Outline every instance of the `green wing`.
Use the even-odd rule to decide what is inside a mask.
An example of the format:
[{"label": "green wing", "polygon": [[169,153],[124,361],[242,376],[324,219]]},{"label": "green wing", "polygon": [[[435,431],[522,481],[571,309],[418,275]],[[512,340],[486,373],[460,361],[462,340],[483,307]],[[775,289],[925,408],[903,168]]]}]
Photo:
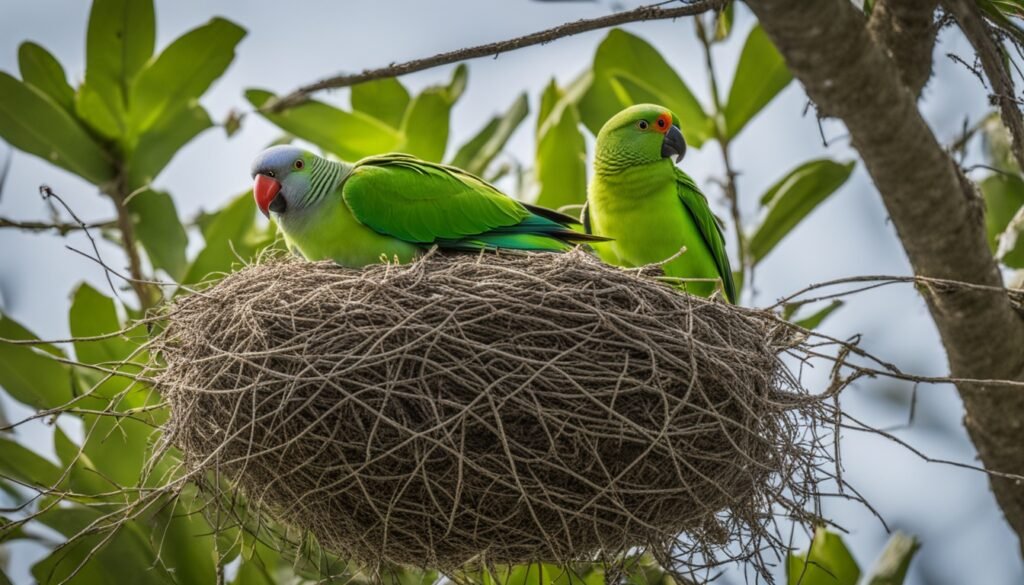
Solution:
[{"label": "green wing", "polygon": [[422,161],[408,155],[390,154],[363,159],[358,162],[342,187],[343,198],[357,220],[377,231],[410,242],[427,244],[440,239],[454,240],[517,224],[531,215],[524,207],[483,181],[456,168]]},{"label": "green wing", "polygon": [[458,168],[424,161],[405,154],[387,154],[358,161],[340,188],[344,201],[356,219],[377,232],[419,245],[436,244],[444,248],[470,250],[502,248],[561,251],[571,249],[573,244],[601,239],[573,231],[568,226],[575,219],[550,210],[522,204],[502,193],[488,183]]},{"label": "green wing", "polygon": [[693,180],[684,172],[676,168],[675,173],[678,195],[683,204],[695,220],[701,234],[708,248],[712,254],[724,287],[726,298],[733,304],[736,300],[736,294],[731,265],[725,247],[721,227],[709,207],[706,198]]}]

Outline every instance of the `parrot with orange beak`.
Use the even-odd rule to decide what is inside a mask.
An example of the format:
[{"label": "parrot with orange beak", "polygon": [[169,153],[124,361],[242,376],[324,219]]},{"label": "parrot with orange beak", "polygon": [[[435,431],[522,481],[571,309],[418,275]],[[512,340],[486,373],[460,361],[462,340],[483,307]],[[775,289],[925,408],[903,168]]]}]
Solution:
[{"label": "parrot with orange beak", "polygon": [[360,267],[386,259],[407,262],[434,245],[442,249],[470,251],[504,249],[560,252],[570,250],[576,244],[605,239],[573,231],[569,226],[577,222],[573,218],[548,209],[520,203],[474,175],[452,166],[427,162],[405,154],[389,154],[365,158],[354,163],[329,160],[292,145],[274,146],[261,153],[252,164],[253,194],[259,210],[278,224],[288,246],[309,260],[330,260],[347,267]]}]

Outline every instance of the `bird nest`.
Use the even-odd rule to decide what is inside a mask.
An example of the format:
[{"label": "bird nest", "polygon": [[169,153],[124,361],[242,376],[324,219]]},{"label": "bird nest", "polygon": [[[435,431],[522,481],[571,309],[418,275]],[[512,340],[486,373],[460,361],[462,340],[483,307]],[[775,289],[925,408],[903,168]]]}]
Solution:
[{"label": "bird nest", "polygon": [[566,254],[429,255],[408,265],[374,265],[356,271],[325,263],[278,260],[247,267],[202,292],[183,297],[170,307],[166,328],[153,345],[162,361],[155,381],[172,409],[165,435],[194,475],[213,471],[243,490],[249,502],[283,523],[315,535],[322,547],[364,564],[398,563],[446,570],[491,563],[606,561],[643,549],[690,569],[737,558],[760,559],[765,548],[781,547],[772,518],[781,513],[807,520],[818,465],[828,456],[816,431],[826,410],[822,399],[803,392],[778,357],[795,344],[793,330],[770,314],[683,294],[644,274],[605,266],[581,251]]}]

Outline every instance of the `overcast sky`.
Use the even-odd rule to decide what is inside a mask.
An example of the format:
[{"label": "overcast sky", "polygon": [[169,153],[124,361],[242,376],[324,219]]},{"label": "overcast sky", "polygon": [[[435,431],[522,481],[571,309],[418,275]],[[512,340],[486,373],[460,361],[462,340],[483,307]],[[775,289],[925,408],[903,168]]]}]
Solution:
[{"label": "overcast sky", "polygon": [[[280,92],[340,71],[354,71],[523,34],[572,20],[605,14],[613,8],[608,2],[547,3],[524,0],[456,0],[371,2],[301,1],[157,0],[157,48],[216,15],[227,17],[248,29],[233,65],[202,101],[216,121],[233,109],[248,109],[242,91],[253,86]],[[1007,527],[982,474],[925,462],[889,441],[847,433],[842,444],[846,476],[893,526],[916,534],[925,542],[907,584],[1021,584],[1024,574],[1015,536]],[[812,282],[863,274],[910,274],[909,266],[878,196],[861,166],[851,180],[774,251],[757,272],[755,305],[765,305]],[[69,291],[83,279],[104,290],[103,275],[93,263],[64,249],[67,244],[84,250],[88,243],[80,235],[63,238],[1,230],[0,241],[0,308],[45,337],[64,337]],[[854,158],[841,125],[827,122],[822,128],[831,145],[824,148],[813,113],[805,115],[806,98],[796,81],[744,130],[732,156],[740,172],[739,189],[748,225],[757,217],[757,198],[771,184],[799,163],[825,155],[842,161]],[[589,65],[604,32],[596,32],[469,63],[469,87],[453,112],[450,152],[525,89],[535,110],[539,93],[552,76],[565,83]],[[944,355],[922,299],[909,287],[890,287],[855,297],[826,324],[825,331],[840,338],[862,333],[864,345],[908,371],[931,375],[946,374]],[[160,176],[155,186],[172,194],[183,217],[215,208],[249,187],[249,161],[280,132],[262,119],[247,116],[242,131],[229,140],[219,128],[207,131],[180,153]],[[56,55],[76,84],[83,76],[87,2],[2,0],[0,11],[0,70],[17,74],[17,46],[24,40],[37,41]],[[0,203],[0,215],[20,219],[46,219],[47,213],[36,192],[41,183],[49,184],[87,220],[112,217],[110,206],[87,184],[29,155],[17,152]],[[948,52],[967,54],[966,43],[947,31],[936,50],[937,76],[926,89],[923,110],[942,141],[948,141],[959,131],[965,115],[976,121],[988,102],[974,75],[945,57]],[[931,456],[975,463],[975,454],[961,425],[962,407],[951,386],[920,387],[913,427],[899,434]],[[709,101],[702,56],[689,21],[632,24],[626,28],[653,43],[705,104]],[[863,381],[843,395],[844,407],[880,427],[905,424],[910,386],[886,381]],[[863,506],[827,501],[825,511],[851,532],[848,541],[862,566],[873,560],[887,538],[883,527]],[[691,151],[682,166],[702,184],[720,212],[721,192],[710,181],[722,175],[717,147],[710,145]],[[752,16],[740,5],[736,33],[715,55],[720,83],[727,87]],[[533,159],[532,115],[511,141],[510,153],[525,163]],[[412,90],[448,79],[450,67],[413,74],[402,79]],[[22,547],[11,576],[27,583],[27,568],[39,550]],[[24,430],[39,438],[42,452],[50,452],[48,429]],[[328,98],[347,108],[347,93],[339,90]],[[105,245],[103,254],[116,265],[117,249]],[[820,372],[805,379],[820,390]]]}]

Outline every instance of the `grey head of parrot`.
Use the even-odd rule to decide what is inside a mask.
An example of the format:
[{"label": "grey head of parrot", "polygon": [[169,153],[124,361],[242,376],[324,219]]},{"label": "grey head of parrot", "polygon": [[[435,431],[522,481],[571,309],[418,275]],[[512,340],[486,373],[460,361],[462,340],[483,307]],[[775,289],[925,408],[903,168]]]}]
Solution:
[{"label": "grey head of parrot", "polygon": [[312,154],[300,148],[289,145],[279,145],[267,149],[257,156],[252,165],[251,173],[254,180],[253,193],[257,206],[264,215],[269,217],[270,213],[284,214],[290,206],[300,203],[305,197],[309,189],[309,170]]}]

